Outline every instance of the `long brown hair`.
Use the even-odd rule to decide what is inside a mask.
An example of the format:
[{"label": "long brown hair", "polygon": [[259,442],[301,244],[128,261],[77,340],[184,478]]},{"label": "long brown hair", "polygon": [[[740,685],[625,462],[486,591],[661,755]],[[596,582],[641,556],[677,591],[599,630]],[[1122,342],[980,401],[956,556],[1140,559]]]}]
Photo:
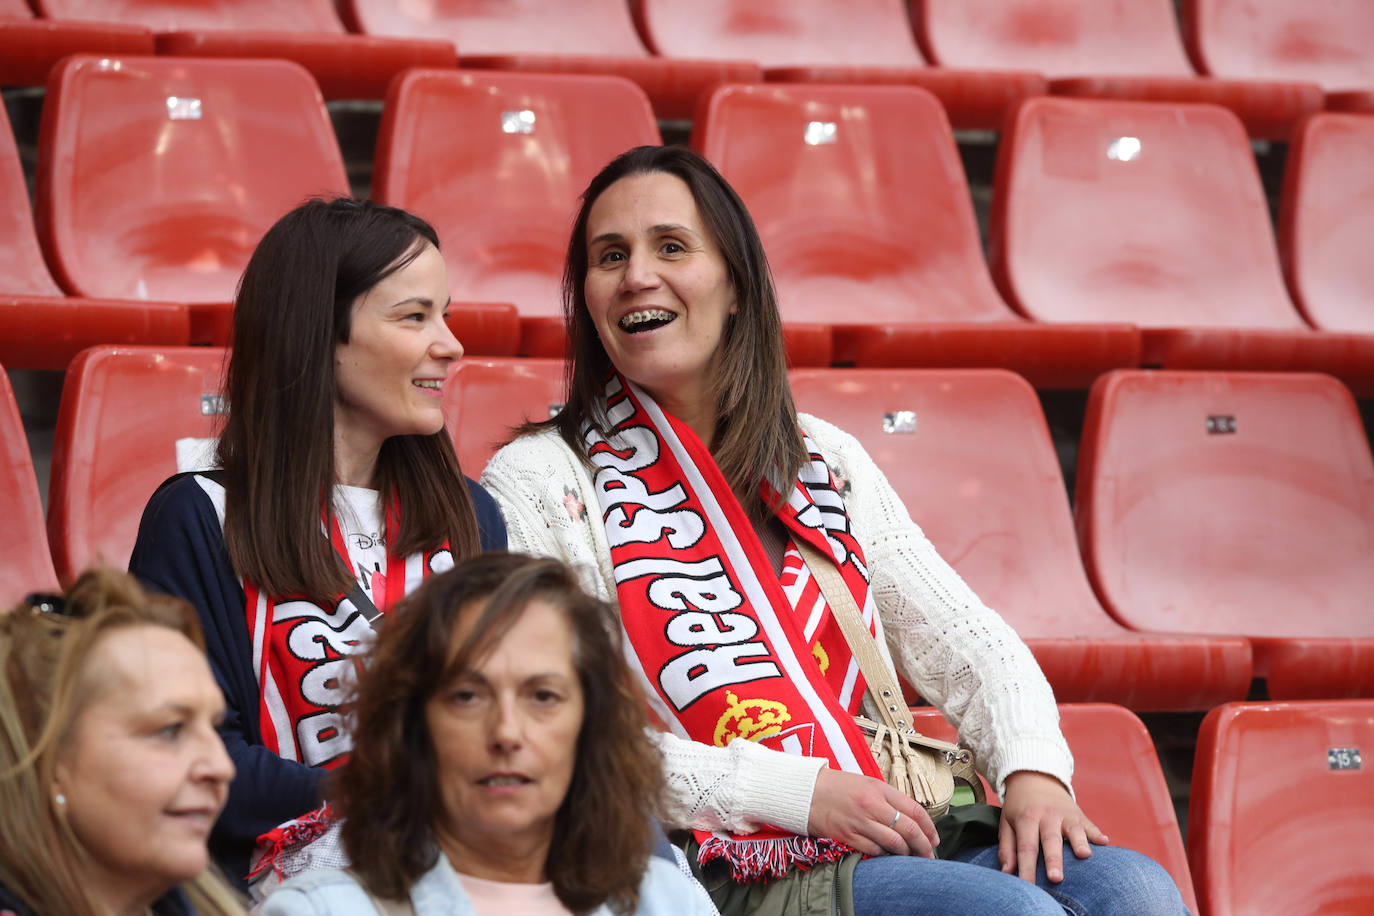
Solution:
[{"label": "long brown hair", "polygon": [[[353,302],[382,280],[409,264],[428,244],[438,247],[437,235],[428,223],[402,210],[365,201],[341,198],[309,200],[280,219],[264,236],[247,265],[235,303],[232,352],[227,375],[229,414],[217,448],[226,488],[225,543],[236,571],[274,595],[334,596],[348,588],[349,576],[320,532],[321,511],[333,516],[333,501],[324,497],[334,485],[334,348],[349,341]],[[478,552],[480,544],[474,507],[449,436],[442,430],[432,435],[393,436],[383,443],[377,461],[377,488],[385,495],[395,494],[401,506],[399,531],[387,532],[388,545],[399,555],[435,549],[447,540],[456,559]]]},{"label": "long brown hair", "polygon": [[[54,806],[56,757],[85,706],[97,691],[89,659],[100,640],[113,630],[141,624],[165,627],[186,636],[203,652],[205,643],[193,608],[179,599],[145,592],[130,575],[109,570],[83,572],[64,598],[50,598],[55,608],[60,601],[63,613],[42,611],[26,602],[0,615],[0,883],[36,913],[61,913],[65,916],[97,916],[105,911],[89,892],[82,868],[91,857]],[[202,916],[227,916],[246,912],[237,897],[212,867],[182,887]]]},{"label": "long brown hair", "polygon": [[[584,696],[584,717],[571,784],[556,817],[545,873],[560,900],[573,912],[585,912],[605,903],[622,912],[632,912],[654,838],[653,816],[658,810],[664,782],[661,759],[647,732],[643,702],[622,654],[620,631],[613,609],[579,589],[573,572],[558,560],[488,552],[428,580],[388,617],[359,680],[354,710],[354,749],[348,765],[336,772],[332,800],[343,819],[341,837],[354,869],[370,892],[387,899],[404,899],[411,885],[437,861],[434,822],[443,806],[434,747],[426,726],[425,703],[494,647],[533,599],[542,599],[565,612],[575,634],[574,664]],[[453,647],[453,635],[461,612],[478,613],[461,646]]]},{"label": "long brown hair", "polygon": [[629,150],[604,167],[586,188],[570,237],[563,281],[563,299],[569,351],[568,392],[564,409],[549,421],[525,425],[521,433],[552,425],[575,452],[586,457],[581,431],[587,422],[609,437],[603,392],[611,362],[595,330],[584,296],[588,264],[587,227],[590,211],[603,192],[622,178],[660,172],[680,178],[689,188],[706,227],[723,256],[738,308],[725,327],[718,373],[710,389],[716,408],[717,424],[710,447],[716,462],[744,509],[757,518],[767,509],[759,493],[759,482],[777,473],[782,481],[794,481],[807,457],[798,429],[796,412],[789,386],[780,315],[768,263],[757,230],[742,200],[709,162],[688,148],[644,146]]}]

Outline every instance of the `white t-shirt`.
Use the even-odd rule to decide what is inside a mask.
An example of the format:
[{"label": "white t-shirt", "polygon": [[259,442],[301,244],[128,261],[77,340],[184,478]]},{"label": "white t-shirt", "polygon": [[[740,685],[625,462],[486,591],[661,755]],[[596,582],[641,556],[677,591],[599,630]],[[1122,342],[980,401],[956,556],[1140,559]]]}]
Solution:
[{"label": "white t-shirt", "polygon": [[[387,560],[385,537],[385,522],[379,490],[338,484],[334,488],[334,501],[337,518],[348,551],[353,573],[364,593],[376,603],[373,589],[383,589]],[[396,570],[394,574],[403,575],[403,570]]]}]

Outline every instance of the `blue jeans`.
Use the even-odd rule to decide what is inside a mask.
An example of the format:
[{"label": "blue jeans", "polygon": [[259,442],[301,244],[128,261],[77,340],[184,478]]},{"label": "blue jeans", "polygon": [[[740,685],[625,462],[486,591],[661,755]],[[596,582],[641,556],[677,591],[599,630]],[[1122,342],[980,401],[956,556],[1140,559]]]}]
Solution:
[{"label": "blue jeans", "polygon": [[1035,885],[1000,871],[996,846],[976,847],[965,851],[952,860],[936,860],[905,856],[887,856],[863,860],[856,867],[853,880],[853,899],[856,916],[963,914],[977,913],[981,916],[1016,916],[1027,914],[1059,916],[1175,916],[1188,913],[1178,891],[1167,871],[1148,857],[1120,847],[1093,846],[1091,858],[1078,859],[1066,843],[1063,854],[1064,880],[1056,885],[1049,882],[1041,858]]}]

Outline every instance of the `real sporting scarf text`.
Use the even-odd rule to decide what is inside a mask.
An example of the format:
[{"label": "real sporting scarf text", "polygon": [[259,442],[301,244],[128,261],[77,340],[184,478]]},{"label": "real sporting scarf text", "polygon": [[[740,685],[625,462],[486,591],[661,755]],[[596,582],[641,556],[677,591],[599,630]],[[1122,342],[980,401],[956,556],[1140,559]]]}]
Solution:
[{"label": "real sporting scarf text", "polygon": [[[848,646],[794,547],[789,548],[781,581],[745,513],[702,442],[689,427],[663,412],[647,393],[612,374],[605,389],[611,441],[589,426],[583,436],[595,473],[595,489],[609,543],[623,625],[641,681],[676,734],[722,748],[734,739],[752,740],[776,750],[826,759],[831,767],[882,778],[862,734],[853,722],[866,688]],[[764,483],[762,491],[793,539],[803,539],[834,558],[872,629],[875,612],[862,553],[824,460],[806,438],[810,458],[783,500],[775,487]],[[769,831],[742,836],[699,834],[701,863],[725,858],[736,881],[761,880],[842,857],[851,850],[837,841]]]}]

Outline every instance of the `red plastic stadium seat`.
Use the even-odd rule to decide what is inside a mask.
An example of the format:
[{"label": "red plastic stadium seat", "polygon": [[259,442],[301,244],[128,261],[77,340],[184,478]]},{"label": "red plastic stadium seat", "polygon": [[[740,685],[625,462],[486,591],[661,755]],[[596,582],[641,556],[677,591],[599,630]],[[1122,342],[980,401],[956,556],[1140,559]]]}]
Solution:
[{"label": "red plastic stadium seat", "polygon": [[712,93],[697,122],[694,145],[721,170],[746,203],[763,239],[785,319],[834,325],[836,359],[861,365],[950,366],[1001,366],[1016,369],[1046,387],[1085,386],[1105,368],[1139,364],[1139,332],[1124,324],[1069,327],[1038,325],[1015,316],[994,290],[983,258],[973,208],[950,127],[936,99],[917,87],[792,85],[724,86]]},{"label": "red plastic stadium seat", "polygon": [[249,255],[272,222],[310,195],[347,195],[349,188],[333,130],[315,82],[303,68],[286,61],[177,58],[105,58],[78,55],[59,64],[50,76],[40,138],[37,177],[37,227],[58,283],[75,295],[201,303],[192,313],[192,342],[223,342],[228,330],[228,306]]},{"label": "red plastic stadium seat", "polygon": [[57,582],[46,541],[43,537],[43,511],[27,440],[13,392],[4,368],[0,365],[0,614],[8,609],[30,592],[52,590]]},{"label": "red plastic stadium seat", "polygon": [[1314,370],[1334,373],[1361,393],[1374,390],[1374,336],[1313,332],[1301,319],[1285,291],[1268,210],[1249,142],[1235,115],[1215,106],[1044,98],[1027,100],[1010,120],[1000,147],[990,223],[989,256],[1001,290],[1025,314],[1039,321],[1131,321],[1143,328],[1143,364],[1174,368]]},{"label": "red plastic stadium seat", "polygon": [[1374,770],[1369,763],[1374,740],[1374,702],[1362,701],[1235,703],[1216,708],[1205,718],[1198,739],[1189,804],[1187,852],[1203,916],[1257,913],[1304,913],[1328,916],[1362,916],[1374,911],[1374,858],[1369,855],[1368,827],[1374,822]]},{"label": "red plastic stadium seat", "polygon": [[451,42],[436,40],[407,40],[347,35],[329,0],[294,0],[288,3],[259,0],[207,3],[202,0],[36,0],[46,16],[53,19],[129,23],[157,32],[156,44],[158,53],[187,56],[282,58],[297,62],[312,72],[327,98],[383,98],[390,77],[410,66],[457,66],[456,53]]},{"label": "red plastic stadium seat", "polygon": [[0,86],[42,86],[54,64],[63,57],[78,53],[97,53],[115,56],[154,54],[155,42],[152,32],[143,27],[112,23],[59,22],[19,18],[9,19],[0,14]]},{"label": "red plastic stadium seat", "polygon": [[65,298],[47,271],[35,234],[29,199],[8,118],[0,105],[0,362],[12,369],[63,369],[78,351],[94,344],[125,342],[168,344],[186,344],[189,333],[189,319],[184,305]]},{"label": "red plastic stadium seat", "polygon": [[563,361],[559,359],[463,359],[445,388],[444,411],[447,427],[458,454],[460,465],[468,476],[478,477],[491,457],[511,436],[511,429],[527,420],[536,421],[547,419],[561,409],[566,396]]},{"label": "red plastic stadium seat", "polygon": [[957,127],[995,129],[1008,109],[1022,98],[1047,92],[1046,78],[1034,72],[992,72],[990,68],[955,70],[928,67],[915,42],[904,0],[752,0],[702,0],[689,4],[673,0],[634,0],[638,20],[649,46],[657,53],[676,60],[693,60],[723,55],[757,61],[770,81],[834,83],[895,83],[921,86],[938,97]]},{"label": "red plastic stadium seat", "polygon": [[1224,78],[1296,80],[1315,82],[1328,91],[1374,89],[1374,6],[1364,0],[1262,0],[1181,0],[1181,22],[1194,60],[1203,72]]},{"label": "red plastic stadium seat", "polygon": [[12,18],[23,19],[29,19],[33,17],[33,13],[25,0],[0,0],[0,19],[8,19]]},{"label": "red plastic stadium seat", "polygon": [[1296,133],[1288,152],[1279,222],[1279,243],[1289,289],[1309,323],[1324,330],[1374,333],[1374,261],[1369,256],[1369,240],[1374,237],[1374,211],[1365,202],[1374,199],[1374,116],[1322,113],[1305,120]]},{"label": "red plastic stadium seat", "polygon": [[632,146],[661,142],[646,96],[633,84],[617,77],[413,70],[394,82],[384,109],[373,173],[373,199],[413,211],[431,222],[439,233],[453,299],[515,303],[522,317],[524,353],[562,358],[564,341],[560,286],[568,234],[580,193],[594,174],[612,158]]},{"label": "red plastic stadium seat", "polygon": [[1253,645],[1255,677],[1267,677],[1269,694],[1278,700],[1374,696],[1374,561],[1374,464],[1355,403],[1346,389],[1328,376],[1300,374],[1153,372],[1135,370],[1112,373],[1098,382],[1091,391],[1078,463],[1076,517],[1086,567],[1104,605],[1122,622],[1136,630],[1247,636]]},{"label": "red plastic stadium seat", "polygon": [[1246,695],[1251,681],[1251,654],[1245,639],[1146,635],[1127,630],[1109,616],[1094,596],[1079,557],[1063,476],[1036,394],[1023,378],[1001,370],[833,370],[795,370],[790,377],[798,408],[831,421],[858,438],[885,474],[926,536],[988,606],[998,611],[1027,641],[1061,702],[1108,701],[1143,710],[1199,710]]},{"label": "red plastic stadium seat", "polygon": [[914,6],[924,44],[934,61],[944,66],[1038,70],[1050,75],[1053,92],[1078,96],[1221,104],[1235,111],[1254,136],[1285,138],[1299,118],[1322,107],[1322,90],[1312,82],[1280,82],[1286,75],[1225,74],[1241,78],[1224,80],[1199,78],[1188,61],[1177,27],[1172,0],[926,0]]},{"label": "red plastic stadium seat", "polygon": [[144,506],[158,485],[177,471],[206,467],[201,440],[217,437],[225,406],[221,393],[225,350],[206,347],[96,347],[83,352],[71,363],[64,386],[53,447],[47,530],[58,574],[66,583],[91,563],[100,562],[120,568],[126,568]]},{"label": "red plastic stadium seat", "polygon": [[1374,90],[1357,90],[1353,91],[1327,93],[1327,106],[1328,110],[1368,114],[1374,113]]},{"label": "red plastic stadium seat", "polygon": [[639,39],[625,0],[581,0],[577,4],[559,0],[522,0],[494,3],[484,0],[435,0],[422,4],[403,4],[388,0],[342,0],[343,11],[357,30],[366,34],[442,38],[456,43],[464,67],[551,73],[620,75],[635,82],[647,93],[660,117],[671,119],[690,119],[699,94],[719,83],[757,81],[761,75],[756,63],[740,60],[672,60],[652,57]]},{"label": "red plastic stadium seat", "polygon": [[[1059,705],[1060,725],[1074,758],[1073,784],[1077,800],[1088,817],[1107,835],[1113,845],[1135,850],[1151,857],[1169,872],[1191,912],[1197,913],[1197,901],[1177,818],[1152,740],[1143,723],[1128,710],[1112,704],[1067,704]],[[955,730],[929,707],[912,710],[917,730],[933,737],[954,741]]]}]

